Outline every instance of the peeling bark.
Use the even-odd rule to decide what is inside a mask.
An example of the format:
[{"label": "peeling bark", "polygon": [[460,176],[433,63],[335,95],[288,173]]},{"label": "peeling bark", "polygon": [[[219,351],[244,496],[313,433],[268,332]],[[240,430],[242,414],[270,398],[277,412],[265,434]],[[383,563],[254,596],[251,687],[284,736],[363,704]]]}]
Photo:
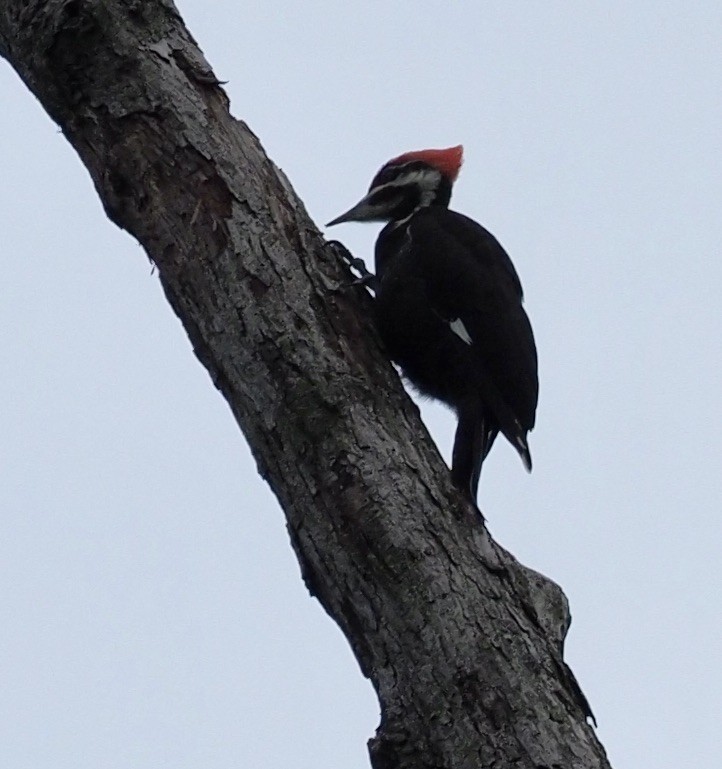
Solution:
[{"label": "peeling bark", "polygon": [[383,720],[369,747],[374,769],[508,767],[609,767],[603,750],[586,719],[591,711],[561,655],[570,617],[566,600],[558,585],[523,566],[494,543],[451,486],[448,471],[369,326],[371,300],[363,289],[338,290],[349,279],[280,170],[268,159],[247,125],[231,116],[225,93],[170,0],[6,0],[0,9],[0,50],[65,134],[87,168],[110,219],[138,239],[156,266],[167,298],[186,329],[194,351],[229,404],[252,449],[260,471],[281,502],[306,585],[343,630],[380,699]]}]

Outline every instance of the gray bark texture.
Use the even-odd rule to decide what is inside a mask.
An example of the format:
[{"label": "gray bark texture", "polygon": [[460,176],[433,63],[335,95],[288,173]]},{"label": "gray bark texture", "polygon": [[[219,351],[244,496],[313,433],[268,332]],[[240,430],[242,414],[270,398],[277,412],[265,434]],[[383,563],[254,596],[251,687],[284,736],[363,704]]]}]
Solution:
[{"label": "gray bark texture", "polygon": [[382,716],[377,734],[368,743],[374,769],[583,768],[610,766],[588,720],[589,708],[561,654],[571,615],[560,587],[526,568],[495,544],[452,487],[446,467],[378,343],[370,321],[373,300],[362,288],[344,289],[350,277],[307,214],[282,172],[269,160],[248,126],[230,115],[228,99],[171,0],[5,0],[0,7],[0,50],[67,137],[87,168],[110,219],[137,238],[156,267],[167,298],[183,324],[198,357],[229,404],[252,449],[260,471],[279,499],[306,584],[342,629],[379,697]]}]

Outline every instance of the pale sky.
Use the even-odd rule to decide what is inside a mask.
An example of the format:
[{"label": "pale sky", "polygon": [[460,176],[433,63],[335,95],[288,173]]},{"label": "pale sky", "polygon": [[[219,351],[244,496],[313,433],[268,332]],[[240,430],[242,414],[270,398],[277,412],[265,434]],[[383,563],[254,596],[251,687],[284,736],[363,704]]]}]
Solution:
[{"label": "pale sky", "polygon": [[[451,205],[492,229],[508,250],[522,279],[539,350],[541,392],[530,477],[510,446],[498,440],[482,476],[481,503],[495,538],[525,563],[563,586],[574,614],[566,655],[597,716],[600,736],[616,769],[717,767],[722,753],[721,483],[720,244],[722,240],[722,5],[716,2],[379,3],[283,2],[253,10],[230,1],[184,0],[178,7],[231,98],[232,113],[248,122],[321,225],[357,201],[383,162],[407,150],[464,143],[467,157]],[[4,272],[0,311],[0,695],[0,755],[12,769],[236,768],[363,769],[368,766],[366,743],[378,724],[378,706],[341,633],[303,587],[278,505],[262,480],[229,410],[196,358],[138,243],[107,220],[88,177],[69,145],[8,66],[0,64],[0,153]],[[328,232],[370,261],[377,225],[344,225]],[[455,419],[441,407],[423,406],[423,414],[445,457],[450,453]]]}]

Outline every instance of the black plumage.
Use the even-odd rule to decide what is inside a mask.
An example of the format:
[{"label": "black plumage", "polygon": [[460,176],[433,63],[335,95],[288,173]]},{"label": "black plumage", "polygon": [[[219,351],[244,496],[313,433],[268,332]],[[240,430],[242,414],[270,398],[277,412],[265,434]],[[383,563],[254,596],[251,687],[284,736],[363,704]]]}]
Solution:
[{"label": "black plumage", "polygon": [[379,332],[393,360],[400,366],[406,378],[423,394],[441,400],[456,410],[459,419],[453,448],[452,473],[453,482],[475,503],[482,464],[500,431],[520,454],[528,470],[532,470],[527,434],[534,426],[538,393],[537,356],[531,326],[522,305],[523,296],[520,280],[508,255],[491,233],[469,218],[448,209],[451,187],[461,162],[461,148],[409,153],[385,165],[373,181],[368,196],[336,221],[375,219],[388,220],[376,243],[376,316]]}]

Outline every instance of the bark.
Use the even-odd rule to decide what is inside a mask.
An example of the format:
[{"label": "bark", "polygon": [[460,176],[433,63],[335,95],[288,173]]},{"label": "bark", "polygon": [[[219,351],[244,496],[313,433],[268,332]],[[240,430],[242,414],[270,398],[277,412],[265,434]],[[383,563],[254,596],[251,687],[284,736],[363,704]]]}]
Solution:
[{"label": "bark", "polygon": [[88,169],[110,219],[138,239],[157,268],[166,296],[185,327],[196,354],[228,402],[253,451],[260,471],[281,502],[306,584],[345,633],[381,701],[382,721],[369,749],[374,769],[441,767],[609,767],[605,754],[587,720],[589,709],[561,654],[570,614],[560,587],[522,566],[494,543],[451,486],[448,472],[370,327],[371,299],[361,288],[343,290],[347,276],[280,170],[268,159],[248,126],[231,116],[224,92],[170,0],[5,0],[0,9],[0,51],[55,120]]}]

